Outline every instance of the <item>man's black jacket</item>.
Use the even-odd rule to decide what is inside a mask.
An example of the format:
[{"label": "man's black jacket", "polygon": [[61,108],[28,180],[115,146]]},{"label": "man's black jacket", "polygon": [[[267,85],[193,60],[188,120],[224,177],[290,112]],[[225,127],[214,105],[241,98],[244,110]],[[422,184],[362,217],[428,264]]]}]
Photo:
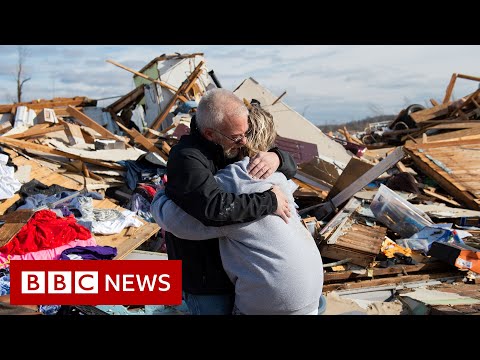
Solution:
[{"label": "man's black jacket", "polygon": [[[224,156],[222,147],[204,138],[197,130],[194,117],[191,123],[191,133],[182,137],[177,145],[173,146],[170,152],[167,167],[168,180],[166,186],[166,195],[185,211],[207,226],[219,226],[252,221],[264,215],[272,214],[277,207],[276,195],[270,190],[262,193],[246,194],[235,194],[224,192],[217,184],[214,177],[215,173],[238,159],[227,160]],[[166,233],[166,242],[169,260],[182,260],[182,273],[183,291],[194,294],[221,294],[233,292],[233,287],[224,270],[221,261],[218,243],[218,238],[202,241],[181,239],[170,233]],[[270,149],[279,155],[281,164],[278,170],[284,173],[288,179],[296,174],[296,163],[291,155],[277,148]]]}]

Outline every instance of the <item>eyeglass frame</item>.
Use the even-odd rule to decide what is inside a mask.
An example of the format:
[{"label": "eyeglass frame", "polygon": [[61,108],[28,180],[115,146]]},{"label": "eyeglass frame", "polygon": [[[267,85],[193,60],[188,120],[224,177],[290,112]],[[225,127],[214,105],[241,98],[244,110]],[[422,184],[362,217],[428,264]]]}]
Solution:
[{"label": "eyeglass frame", "polygon": [[236,144],[236,145],[240,145],[243,139],[243,138],[247,138],[250,133],[251,130],[249,128],[246,133],[239,136],[235,138],[228,136],[217,130],[212,128],[211,130],[218,133]]}]

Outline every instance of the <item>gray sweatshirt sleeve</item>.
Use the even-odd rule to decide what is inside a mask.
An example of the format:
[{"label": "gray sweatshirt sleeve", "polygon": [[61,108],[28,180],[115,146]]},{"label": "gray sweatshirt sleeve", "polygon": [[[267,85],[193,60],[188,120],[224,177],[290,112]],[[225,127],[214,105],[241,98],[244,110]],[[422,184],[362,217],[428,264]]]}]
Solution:
[{"label": "gray sweatshirt sleeve", "polygon": [[151,213],[157,224],[158,224],[165,230],[180,238],[191,240],[205,240],[224,236],[224,232],[221,227],[214,227],[206,226],[183,210],[165,195],[164,191],[158,191],[151,204]]}]

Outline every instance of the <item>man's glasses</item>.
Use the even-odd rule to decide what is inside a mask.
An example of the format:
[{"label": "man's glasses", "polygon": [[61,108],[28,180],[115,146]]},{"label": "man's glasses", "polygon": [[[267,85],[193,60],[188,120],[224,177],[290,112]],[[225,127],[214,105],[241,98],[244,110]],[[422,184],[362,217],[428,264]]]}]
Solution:
[{"label": "man's glasses", "polygon": [[250,133],[250,130],[248,130],[245,134],[238,136],[234,138],[230,137],[215,129],[211,129],[214,131],[218,133],[228,139],[235,143],[236,145],[240,145],[242,143],[243,139],[248,137]]}]

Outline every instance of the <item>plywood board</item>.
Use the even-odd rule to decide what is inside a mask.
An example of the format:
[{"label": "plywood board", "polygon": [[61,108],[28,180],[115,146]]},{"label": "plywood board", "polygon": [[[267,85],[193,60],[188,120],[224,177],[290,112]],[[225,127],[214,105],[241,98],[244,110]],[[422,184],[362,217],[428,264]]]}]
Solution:
[{"label": "plywood board", "polygon": [[463,141],[453,141],[423,144],[409,145],[404,148],[410,155],[415,164],[426,174],[439,183],[439,185],[458,201],[470,209],[475,210],[480,210],[480,183],[478,179],[480,175],[480,169],[478,165],[480,162],[480,140],[467,140]]},{"label": "plywood board", "polygon": [[32,210],[17,210],[17,211],[1,216],[0,219],[1,221],[5,221],[5,224],[0,227],[0,247],[1,247],[8,243],[20,230],[28,221],[32,217],[34,213]]}]

